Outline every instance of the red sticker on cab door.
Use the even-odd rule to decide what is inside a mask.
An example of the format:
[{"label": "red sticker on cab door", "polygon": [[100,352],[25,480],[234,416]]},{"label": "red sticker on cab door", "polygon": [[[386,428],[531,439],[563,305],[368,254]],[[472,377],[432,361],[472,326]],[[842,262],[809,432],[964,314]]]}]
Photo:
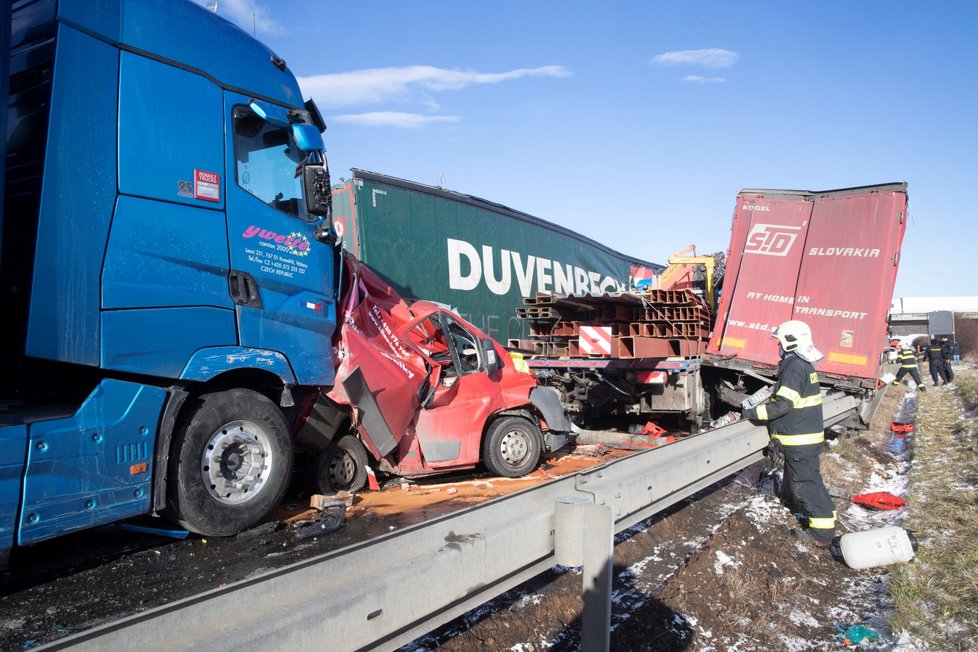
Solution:
[{"label": "red sticker on cab door", "polygon": [[220,202],[220,175],[210,172],[194,169],[194,195],[195,199],[214,202]]}]

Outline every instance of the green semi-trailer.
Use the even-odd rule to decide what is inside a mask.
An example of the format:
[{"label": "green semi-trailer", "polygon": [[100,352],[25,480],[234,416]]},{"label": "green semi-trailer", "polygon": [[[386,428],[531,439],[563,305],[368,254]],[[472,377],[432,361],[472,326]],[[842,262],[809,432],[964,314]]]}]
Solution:
[{"label": "green semi-trailer", "polygon": [[663,266],[621,254],[576,232],[516,210],[477,197],[370,172],[354,169],[350,179],[333,188],[334,222],[348,249],[385,279],[406,298],[422,298],[449,304],[485,333],[502,342],[527,337],[527,321],[516,318],[516,309],[522,306],[524,298],[548,293],[557,295],[616,292],[630,289],[636,279],[650,278],[662,270]]}]

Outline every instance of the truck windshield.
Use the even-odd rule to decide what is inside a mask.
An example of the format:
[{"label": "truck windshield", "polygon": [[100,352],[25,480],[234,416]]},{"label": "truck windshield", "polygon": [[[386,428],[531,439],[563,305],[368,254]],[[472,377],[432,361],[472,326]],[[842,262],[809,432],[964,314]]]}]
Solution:
[{"label": "truck windshield", "polygon": [[289,128],[276,126],[264,120],[248,107],[240,106],[235,108],[233,115],[234,129],[234,142],[237,185],[269,206],[290,215],[309,220],[302,197],[302,178],[296,176],[296,170],[305,157],[293,140]]}]

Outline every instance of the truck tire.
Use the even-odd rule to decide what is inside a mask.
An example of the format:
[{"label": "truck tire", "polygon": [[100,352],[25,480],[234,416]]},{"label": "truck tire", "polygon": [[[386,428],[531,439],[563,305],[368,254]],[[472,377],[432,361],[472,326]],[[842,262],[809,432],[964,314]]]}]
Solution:
[{"label": "truck tire", "polygon": [[293,464],[293,447],[287,422],[279,409],[268,397],[250,390],[235,389],[201,396],[195,410],[179,429],[173,445],[168,483],[169,507],[178,521],[189,530],[207,536],[231,536],[261,521],[280,503],[287,488]]},{"label": "truck tire", "polygon": [[316,483],[316,489],[322,494],[334,494],[340,491],[354,492],[363,489],[367,481],[367,452],[360,440],[351,435],[345,435],[334,442],[318,456]]},{"label": "truck tire", "polygon": [[502,477],[521,477],[534,470],[539,462],[542,448],[542,436],[538,427],[528,419],[514,416],[505,416],[493,421],[486,433],[482,446],[483,462],[489,471]]}]

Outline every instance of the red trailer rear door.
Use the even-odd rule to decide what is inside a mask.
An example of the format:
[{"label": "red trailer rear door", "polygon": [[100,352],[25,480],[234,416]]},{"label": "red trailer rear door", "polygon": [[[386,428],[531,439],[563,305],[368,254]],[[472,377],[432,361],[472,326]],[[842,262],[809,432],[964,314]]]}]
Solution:
[{"label": "red trailer rear door", "polygon": [[905,226],[907,196],[905,183],[824,192],[745,190],[738,195],[729,257],[716,326],[708,351],[747,362],[777,365],[777,347],[769,334],[771,329],[787,319],[801,319],[811,326],[815,344],[826,356],[815,366],[822,374],[873,379],[878,378],[881,353],[886,346],[887,320]]}]

